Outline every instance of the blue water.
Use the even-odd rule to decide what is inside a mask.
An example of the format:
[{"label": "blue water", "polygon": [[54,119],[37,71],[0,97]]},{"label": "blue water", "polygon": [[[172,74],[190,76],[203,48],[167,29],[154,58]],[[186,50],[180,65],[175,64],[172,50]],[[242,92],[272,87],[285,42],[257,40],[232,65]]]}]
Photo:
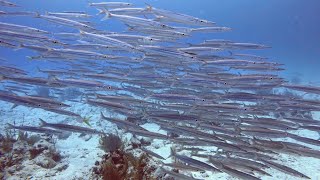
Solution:
[{"label": "blue water", "polygon": [[[185,1],[181,0],[141,1],[127,1],[135,4],[140,7],[146,2],[157,7],[188,14],[217,22],[219,25],[233,28],[232,32],[209,34],[202,35],[204,39],[216,38],[227,39],[243,42],[249,42],[265,44],[272,46],[272,49],[264,50],[256,50],[254,53],[267,56],[273,59],[277,62],[284,63],[286,70],[282,74],[291,79],[298,77],[302,82],[310,84],[320,84],[319,74],[320,62],[320,26],[319,22],[320,10],[320,2],[316,0],[284,0],[280,1],[276,0],[243,0],[239,1],[231,0],[191,0]],[[40,13],[66,11],[85,11],[91,14],[96,14],[97,10],[87,5],[88,2],[99,2],[97,1],[71,0],[66,1],[60,0],[50,1],[32,0],[26,1],[15,1],[22,7],[18,10],[36,11]],[[2,22],[7,22],[16,23],[38,27],[50,31],[59,31],[64,28],[74,32],[74,29],[61,27],[58,30],[56,25],[43,20],[25,17],[0,17]],[[23,50],[14,52],[0,47],[1,56],[8,58],[10,61],[17,62],[21,65],[29,67],[29,63],[25,63],[25,53]],[[121,23],[101,22],[96,18],[97,25],[100,29],[111,30],[116,30],[123,27]],[[12,9],[0,7],[3,10]],[[197,42],[202,38],[196,38]]]}]

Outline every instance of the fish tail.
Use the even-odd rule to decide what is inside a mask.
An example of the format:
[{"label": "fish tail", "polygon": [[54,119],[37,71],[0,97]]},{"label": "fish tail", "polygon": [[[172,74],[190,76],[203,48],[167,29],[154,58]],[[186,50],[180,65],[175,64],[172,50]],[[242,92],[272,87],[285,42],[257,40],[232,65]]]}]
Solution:
[{"label": "fish tail", "polygon": [[105,11],[99,8],[99,9],[96,10],[100,11],[95,15],[105,14]]},{"label": "fish tail", "polygon": [[47,125],[47,121],[46,123],[43,119],[39,118],[41,125],[40,123],[40,127],[46,126]]},{"label": "fish tail", "polygon": [[8,128],[10,129],[14,129],[14,125],[13,125],[9,123],[7,123]]},{"label": "fish tail", "polygon": [[102,112],[101,113],[101,119],[107,119],[107,116],[106,118]]},{"label": "fish tail", "polygon": [[171,147],[170,150],[170,155],[166,158],[175,157],[176,151],[175,147]]},{"label": "fish tail", "polygon": [[92,127],[90,123],[89,124],[90,119],[92,116],[88,117],[84,117],[83,120],[84,123],[89,126]]},{"label": "fish tail", "polygon": [[31,61],[35,59],[39,58],[39,56],[25,56],[27,57],[29,61]]},{"label": "fish tail", "polygon": [[151,5],[145,2],[146,6],[147,6],[146,9],[147,11],[151,11],[153,8]]},{"label": "fish tail", "polygon": [[104,15],[105,14],[106,14],[104,18],[101,19],[101,21],[103,21],[109,19],[112,15],[107,9],[103,8],[101,9],[100,9]]},{"label": "fish tail", "polygon": [[5,76],[1,75],[0,76],[0,81],[3,80],[7,79],[6,78]]}]

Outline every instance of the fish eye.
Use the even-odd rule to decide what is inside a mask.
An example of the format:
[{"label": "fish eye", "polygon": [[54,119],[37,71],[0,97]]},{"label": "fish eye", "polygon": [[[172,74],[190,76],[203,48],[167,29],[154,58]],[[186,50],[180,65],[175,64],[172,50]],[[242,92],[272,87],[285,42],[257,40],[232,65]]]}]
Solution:
[{"label": "fish eye", "polygon": [[274,78],[270,77],[271,80]]},{"label": "fish eye", "polygon": [[40,103],[39,105],[38,103],[38,107],[41,107]]},{"label": "fish eye", "polygon": [[57,41],[53,41],[53,43],[57,44],[59,42]]},{"label": "fish eye", "polygon": [[199,21],[203,23],[205,21],[201,20]]},{"label": "fish eye", "polygon": [[204,102],[205,100],[206,99],[201,100]]},{"label": "fish eye", "polygon": [[247,108],[243,109],[246,111],[247,111]]},{"label": "fish eye", "polygon": [[225,85],[228,85],[226,84],[228,83],[224,82]]},{"label": "fish eye", "polygon": [[111,86],[108,86],[108,89],[111,89]]}]

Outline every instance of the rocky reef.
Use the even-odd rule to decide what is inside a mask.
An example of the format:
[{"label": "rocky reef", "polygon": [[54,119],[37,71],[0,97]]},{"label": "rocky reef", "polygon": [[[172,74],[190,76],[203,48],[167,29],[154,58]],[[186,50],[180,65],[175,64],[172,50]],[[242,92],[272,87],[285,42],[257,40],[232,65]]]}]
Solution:
[{"label": "rocky reef", "polygon": [[32,178],[33,174],[37,172],[41,171],[45,172],[46,169],[53,169],[57,171],[61,171],[67,168],[66,164],[62,163],[63,158],[55,148],[55,139],[50,136],[45,135],[41,136],[29,136],[25,133],[20,132],[16,137],[12,132],[7,132],[6,136],[1,136],[0,142],[1,146],[0,151],[1,156],[0,159],[0,179],[23,179]]}]

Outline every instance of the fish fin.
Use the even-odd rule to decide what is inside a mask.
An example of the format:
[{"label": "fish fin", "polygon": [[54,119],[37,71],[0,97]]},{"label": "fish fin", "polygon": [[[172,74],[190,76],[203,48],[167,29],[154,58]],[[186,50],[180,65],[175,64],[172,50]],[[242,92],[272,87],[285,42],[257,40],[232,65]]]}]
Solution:
[{"label": "fish fin", "polygon": [[111,16],[112,18],[112,15],[107,9],[103,8],[100,10],[105,14],[107,14],[100,20],[103,21],[104,21],[110,18]]},{"label": "fish fin", "polygon": [[89,122],[89,121],[92,116],[88,116],[90,117],[85,117],[83,118],[83,122],[89,126],[92,127]]},{"label": "fish fin", "polygon": [[151,5],[145,2],[146,7],[147,5],[146,9],[147,11],[151,11],[153,8]]},{"label": "fish fin", "polygon": [[100,116],[101,115],[100,117],[103,119],[107,119],[107,117],[101,112]]},{"label": "fish fin", "polygon": [[228,53],[231,55],[229,56],[233,56],[233,52],[232,51],[228,51]]},{"label": "fish fin", "polygon": [[47,122],[40,118],[39,118],[41,125],[40,123],[40,127],[46,126],[47,124]]},{"label": "fish fin", "polygon": [[19,104],[15,104],[10,108],[12,109],[16,108],[18,105]]},{"label": "fish fin", "polygon": [[36,67],[38,71],[38,72],[42,72],[40,68],[38,66]]},{"label": "fish fin", "polygon": [[123,23],[129,28],[126,30],[130,31],[134,31],[135,30],[135,26],[130,25],[126,23]]},{"label": "fish fin", "polygon": [[165,159],[171,158],[169,157],[174,157],[176,153],[176,151],[175,147],[171,147],[170,150],[170,155]]},{"label": "fish fin", "polygon": [[35,12],[35,16],[36,18],[40,18],[40,16],[41,16],[39,12]]},{"label": "fish fin", "polygon": [[81,30],[80,31],[80,36],[83,36],[85,33],[85,31]]},{"label": "fish fin", "polygon": [[57,81],[58,80],[56,76],[55,75],[51,75],[48,77],[50,81]]},{"label": "fish fin", "polygon": [[79,137],[83,137],[87,135],[85,133],[81,133],[79,136]]},{"label": "fish fin", "polygon": [[26,56],[28,59],[30,61],[37,58],[38,57],[40,56]]}]

